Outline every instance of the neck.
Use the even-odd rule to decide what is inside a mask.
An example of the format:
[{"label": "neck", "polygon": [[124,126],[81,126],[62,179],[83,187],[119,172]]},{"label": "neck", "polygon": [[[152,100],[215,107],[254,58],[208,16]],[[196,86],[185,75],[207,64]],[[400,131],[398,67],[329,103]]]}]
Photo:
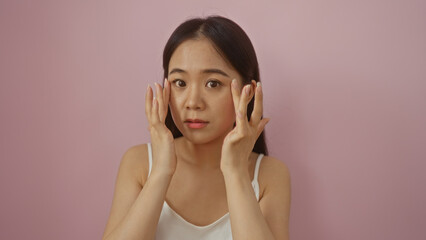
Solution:
[{"label": "neck", "polygon": [[216,170],[220,169],[221,154],[223,142],[224,138],[218,138],[210,142],[201,144],[194,143],[190,141],[184,137],[179,138],[179,147],[175,149],[180,149],[179,154],[182,159],[183,160],[196,167],[207,170]]}]

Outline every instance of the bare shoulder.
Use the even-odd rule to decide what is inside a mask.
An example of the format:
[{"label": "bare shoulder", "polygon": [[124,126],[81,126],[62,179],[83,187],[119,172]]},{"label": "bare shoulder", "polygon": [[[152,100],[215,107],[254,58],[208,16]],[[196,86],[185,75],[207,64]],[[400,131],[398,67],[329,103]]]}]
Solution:
[{"label": "bare shoulder", "polygon": [[285,188],[290,187],[290,173],[289,169],[286,164],[282,161],[274,157],[270,156],[264,156],[260,165],[259,172],[259,179],[258,179],[260,187],[261,192],[260,196],[262,197],[268,190],[268,188],[272,189],[278,185]]},{"label": "bare shoulder", "polygon": [[148,148],[148,144],[137,144],[139,145],[135,145],[128,148],[123,157],[122,161],[129,165],[129,169],[132,169],[132,175],[134,175],[137,179],[138,183],[142,186],[143,186],[147,179],[149,170]]},{"label": "bare shoulder", "polygon": [[147,163],[148,159],[147,154],[147,144],[141,144],[139,145],[131,146],[126,150],[121,159],[116,179],[114,194],[109,217],[104,232],[103,239],[114,229],[125,216],[140,193],[144,183],[142,177],[147,170]]},{"label": "bare shoulder", "polygon": [[283,162],[273,157],[265,156],[260,165],[259,180],[260,191],[262,191],[262,184],[263,186],[263,191],[258,203],[268,225],[276,239],[289,239],[289,222],[291,199],[291,192],[290,173],[287,165]]},{"label": "bare shoulder", "polygon": [[264,156],[261,163],[259,171],[259,178],[261,178],[265,180],[275,180],[279,179],[288,178],[290,177],[290,173],[288,168],[286,164],[282,161],[274,157],[270,156]]}]

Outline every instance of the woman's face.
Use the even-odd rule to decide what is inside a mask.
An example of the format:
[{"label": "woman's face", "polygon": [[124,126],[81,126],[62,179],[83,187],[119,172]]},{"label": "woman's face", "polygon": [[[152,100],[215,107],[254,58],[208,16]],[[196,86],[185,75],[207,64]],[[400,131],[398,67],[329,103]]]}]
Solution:
[{"label": "woman's face", "polygon": [[236,70],[223,59],[208,40],[204,38],[195,40],[188,40],[179,45],[171,57],[169,64],[169,68],[168,79],[171,85],[170,109],[172,117],[177,127],[183,135],[185,137],[192,142],[200,144],[209,142],[218,138],[224,138],[228,132],[232,130],[235,119],[235,113],[233,101],[231,93],[231,83],[232,79],[236,79],[241,89],[241,77]]}]

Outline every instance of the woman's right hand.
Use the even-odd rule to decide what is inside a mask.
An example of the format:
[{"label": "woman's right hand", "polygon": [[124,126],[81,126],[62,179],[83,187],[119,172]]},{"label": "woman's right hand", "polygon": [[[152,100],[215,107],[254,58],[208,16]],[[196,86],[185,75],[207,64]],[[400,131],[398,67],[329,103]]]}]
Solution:
[{"label": "woman's right hand", "polygon": [[164,84],[164,90],[157,82],[155,85],[156,96],[154,97],[152,88],[148,85],[145,102],[145,111],[149,124],[148,130],[150,130],[153,160],[152,173],[169,175],[173,175],[176,168],[176,158],[173,134],[165,125],[165,119],[167,115],[169,99],[170,97],[170,83],[166,78]]}]

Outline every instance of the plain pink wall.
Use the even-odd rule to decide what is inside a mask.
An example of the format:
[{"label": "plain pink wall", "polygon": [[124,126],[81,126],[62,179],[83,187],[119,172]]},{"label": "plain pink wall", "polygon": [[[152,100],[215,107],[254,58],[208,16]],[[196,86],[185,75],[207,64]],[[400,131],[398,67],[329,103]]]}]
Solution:
[{"label": "plain pink wall", "polygon": [[111,205],[115,180],[121,157],[130,146],[149,141],[144,112],[144,94],[147,84],[161,80],[161,60],[164,44],[174,28],[189,17],[219,14],[229,17],[241,25],[251,38],[258,54],[265,93],[265,116],[272,118],[266,131],[271,153],[289,166],[292,176],[291,239],[341,240],[378,239],[425,239],[426,201],[426,34],[426,1],[331,1],[302,0],[294,1],[126,1],[32,1],[0,0],[0,159],[0,239],[101,239]]}]

